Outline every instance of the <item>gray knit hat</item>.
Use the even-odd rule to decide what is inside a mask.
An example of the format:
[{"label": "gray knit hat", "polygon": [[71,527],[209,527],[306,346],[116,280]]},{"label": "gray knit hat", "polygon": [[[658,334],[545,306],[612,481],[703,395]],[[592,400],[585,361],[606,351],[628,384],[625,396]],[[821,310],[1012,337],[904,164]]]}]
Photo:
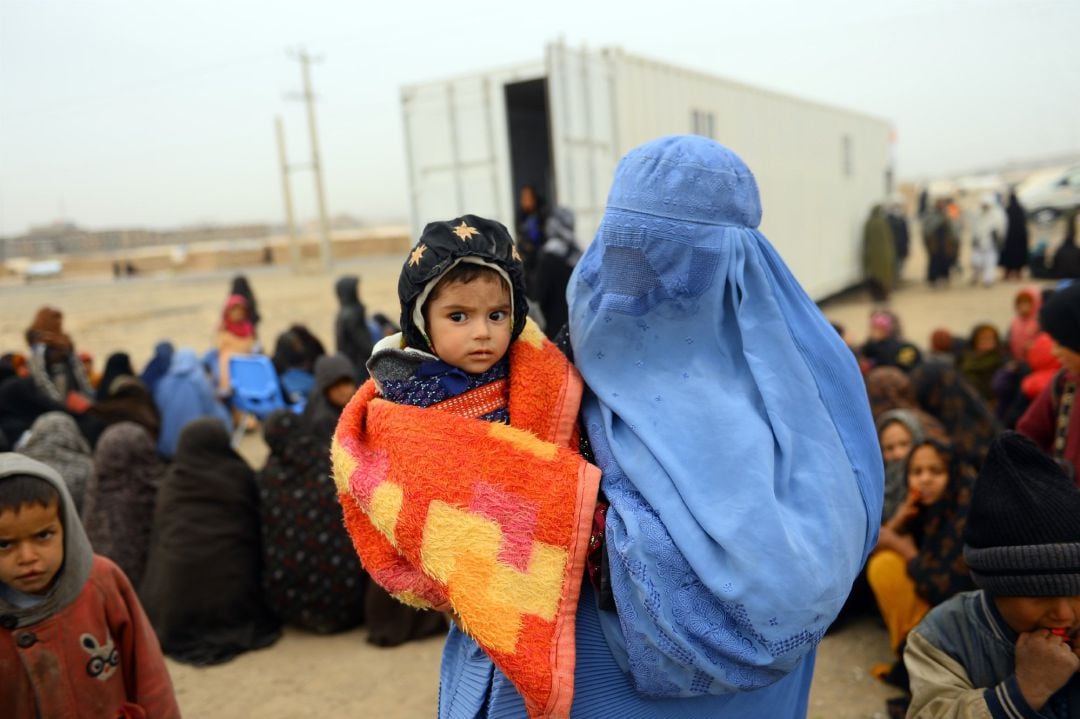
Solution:
[{"label": "gray knit hat", "polygon": [[1030,440],[1014,432],[1004,432],[992,445],[976,482],[964,536],[964,556],[975,584],[992,596],[1080,596],[1080,490],[1055,461],[1045,454]]}]

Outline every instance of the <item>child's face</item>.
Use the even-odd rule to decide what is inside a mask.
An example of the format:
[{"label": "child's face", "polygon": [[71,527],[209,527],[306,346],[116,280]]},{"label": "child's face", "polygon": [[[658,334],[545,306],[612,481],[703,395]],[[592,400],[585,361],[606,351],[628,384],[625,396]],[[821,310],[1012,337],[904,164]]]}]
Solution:
[{"label": "child's face", "polygon": [[1065,369],[1074,374],[1080,374],[1080,353],[1079,353],[1061,345],[1055,340],[1052,345],[1052,353],[1059,361]]},{"label": "child's face", "polygon": [[889,462],[905,459],[910,451],[913,439],[911,433],[901,421],[894,421],[887,424],[880,434],[880,441],[884,462]]},{"label": "child's face", "polygon": [[910,459],[908,469],[908,479],[909,487],[916,489],[919,493],[921,505],[928,506],[938,501],[943,497],[949,480],[947,463],[933,446],[922,446],[915,450]]},{"label": "child's face", "polygon": [[230,306],[227,312],[228,321],[236,323],[244,321],[247,317],[247,313],[244,307],[238,304]]},{"label": "child's face", "polygon": [[1030,298],[1026,296],[1023,296],[1016,301],[1016,311],[1019,316],[1023,318],[1028,318],[1031,314],[1033,310],[1033,304]]},{"label": "child's face", "polygon": [[975,338],[974,347],[975,351],[981,353],[993,352],[998,349],[998,341],[996,333],[991,328],[984,328],[977,333]]},{"label": "child's face", "polygon": [[10,587],[26,594],[42,594],[48,590],[64,560],[64,538],[63,527],[58,514],[58,502],[54,501],[47,507],[35,503],[22,505],[17,512],[10,509],[0,512],[0,581]]},{"label": "child's face", "polygon": [[334,384],[326,390],[325,394],[329,402],[337,407],[344,407],[349,401],[355,392],[357,388],[355,383],[348,379],[343,379]]},{"label": "child's face", "polygon": [[486,276],[482,276],[466,284],[454,282],[443,287],[427,305],[428,331],[434,353],[442,360],[469,373],[478,374],[487,371],[506,354],[511,339],[511,301],[509,289],[503,281]]},{"label": "child's face", "polygon": [[1020,597],[993,597],[995,603],[1002,616],[1012,629],[1019,633],[1030,632],[1040,629],[1067,629],[1070,636],[1080,630],[1080,597]]}]

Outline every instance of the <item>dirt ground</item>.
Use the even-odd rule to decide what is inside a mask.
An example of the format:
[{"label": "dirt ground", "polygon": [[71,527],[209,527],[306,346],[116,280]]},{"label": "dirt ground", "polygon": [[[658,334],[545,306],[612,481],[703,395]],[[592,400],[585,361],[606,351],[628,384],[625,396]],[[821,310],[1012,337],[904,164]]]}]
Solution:
[{"label": "dirt ground", "polygon": [[[290,630],[273,647],[244,655],[221,667],[197,668],[168,663],[185,716],[213,718],[370,717],[405,719],[435,716],[441,642],[437,639],[393,649],[377,649],[365,643],[363,629],[325,638]],[[27,286],[0,286],[0,351],[24,348],[23,332],[38,306],[49,302],[64,310],[66,331],[74,338],[78,349],[93,352],[100,368],[110,351],[128,350],[136,367],[142,367],[157,340],[169,337],[177,347],[208,348],[229,283],[229,273],[190,276],[150,276],[117,281],[105,277],[72,283],[48,282]],[[361,294],[370,311],[397,316],[396,280],[402,257],[376,257],[337,266],[333,276],[314,274],[293,276],[284,268],[257,269],[248,272],[264,318],[259,335],[270,340],[294,321],[305,323],[330,346],[336,301],[332,282],[338,274],[353,273],[362,275]],[[821,646],[811,696],[810,717],[829,719],[883,718],[883,701],[894,693],[868,676],[870,665],[891,659],[885,632],[874,620],[864,618],[826,637]],[[1017,284],[1000,284],[985,290],[956,280],[952,289],[933,291],[914,280],[925,264],[918,255],[909,262],[907,286],[894,295],[891,306],[902,317],[906,336],[922,345],[939,325],[965,335],[976,321],[991,321],[1005,329]],[[825,314],[848,328],[851,342],[864,339],[871,305],[865,295],[857,294],[828,303]],[[266,450],[257,436],[248,436],[242,451],[257,467]]]}]

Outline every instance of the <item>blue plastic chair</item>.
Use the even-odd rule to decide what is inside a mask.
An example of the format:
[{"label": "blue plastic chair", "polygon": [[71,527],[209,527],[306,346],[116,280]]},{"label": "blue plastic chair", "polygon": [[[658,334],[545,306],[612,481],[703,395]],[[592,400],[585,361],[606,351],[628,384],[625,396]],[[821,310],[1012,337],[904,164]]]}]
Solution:
[{"label": "blue plastic chair", "polygon": [[312,373],[301,369],[292,368],[287,370],[280,375],[280,381],[285,393],[285,400],[293,405],[306,403],[307,398],[315,386],[315,379]]},{"label": "blue plastic chair", "polygon": [[[230,385],[232,390],[231,403],[242,415],[254,415],[259,421],[263,421],[274,411],[287,408],[295,412],[298,408],[287,404],[282,394],[278,376],[270,359],[264,355],[234,355],[229,358]],[[233,442],[234,446],[238,443],[243,434],[246,423],[242,417],[234,431]]]},{"label": "blue plastic chair", "polygon": [[234,355],[229,358],[230,383],[232,391],[232,404],[239,411],[253,415],[260,420],[265,419],[272,412],[286,407],[276,372],[270,359],[263,355]]}]

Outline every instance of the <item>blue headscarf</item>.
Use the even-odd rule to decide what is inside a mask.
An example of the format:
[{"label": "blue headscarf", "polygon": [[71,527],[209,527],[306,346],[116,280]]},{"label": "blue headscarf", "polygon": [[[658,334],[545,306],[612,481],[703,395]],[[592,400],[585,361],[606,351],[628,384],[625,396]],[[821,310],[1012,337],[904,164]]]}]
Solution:
[{"label": "blue headscarf", "polygon": [[864,387],[854,357],[758,230],[761,208],[755,178],[732,151],[701,137],[667,137],[630,152],[619,164],[599,232],[577,267],[567,291],[575,362],[591,391],[583,409],[587,431],[603,474],[602,489],[610,502],[606,539],[618,615],[601,611],[607,641],[641,693],[655,697],[694,696],[752,690],[776,683],[809,656],[841,607],[876,538],[883,494],[882,461]]},{"label": "blue headscarf", "polygon": [[155,344],[153,356],[142,372],[141,379],[148,389],[152,393],[160,380],[167,372],[171,363],[174,350],[173,345],[167,341],[162,341]]}]

